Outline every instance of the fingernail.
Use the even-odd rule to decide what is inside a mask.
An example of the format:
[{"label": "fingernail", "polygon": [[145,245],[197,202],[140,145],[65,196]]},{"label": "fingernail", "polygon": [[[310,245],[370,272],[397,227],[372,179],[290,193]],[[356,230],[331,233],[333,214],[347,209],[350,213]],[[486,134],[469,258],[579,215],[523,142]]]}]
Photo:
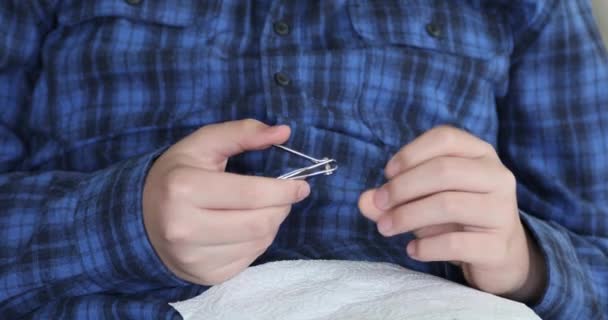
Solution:
[{"label": "fingernail", "polygon": [[385,175],[388,176],[392,176],[399,172],[400,168],[399,169],[400,163],[393,158],[388,162],[388,163],[385,169]]},{"label": "fingernail", "polygon": [[374,194],[374,202],[375,206],[379,209],[384,210],[388,209],[389,203],[389,196],[388,191],[384,188],[386,187],[382,187],[378,189],[377,189],[375,193]]},{"label": "fingernail", "polygon": [[382,234],[386,236],[390,236],[391,235],[392,223],[392,219],[387,217],[383,218],[378,222],[378,228],[381,234]]},{"label": "fingernail", "polygon": [[416,254],[415,250],[416,252],[415,246],[413,242],[409,242],[406,248],[407,253],[410,257],[414,257]]},{"label": "fingernail", "polygon": [[310,193],[310,187],[308,183],[304,182],[300,183],[299,184],[297,194],[298,200],[302,200],[307,197]]}]

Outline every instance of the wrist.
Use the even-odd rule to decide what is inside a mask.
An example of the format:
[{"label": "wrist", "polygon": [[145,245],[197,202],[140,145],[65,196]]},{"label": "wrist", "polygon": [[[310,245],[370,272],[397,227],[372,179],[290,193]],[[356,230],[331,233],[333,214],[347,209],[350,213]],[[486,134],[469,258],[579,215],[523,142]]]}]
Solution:
[{"label": "wrist", "polygon": [[547,285],[547,277],[546,264],[541,249],[535,239],[530,234],[528,230],[524,226],[525,237],[526,239],[528,260],[529,260],[527,276],[522,286],[507,296],[508,298],[528,304],[533,304],[541,299]]}]

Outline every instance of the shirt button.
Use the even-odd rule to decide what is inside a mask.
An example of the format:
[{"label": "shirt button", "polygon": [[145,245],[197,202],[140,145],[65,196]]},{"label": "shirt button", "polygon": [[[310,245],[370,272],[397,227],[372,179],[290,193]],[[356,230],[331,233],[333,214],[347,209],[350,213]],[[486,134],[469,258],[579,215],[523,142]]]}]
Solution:
[{"label": "shirt button", "polygon": [[290,31],[290,27],[289,26],[286,22],[282,21],[277,21],[279,22],[275,22],[273,26],[275,33],[279,35],[284,36],[288,35]]},{"label": "shirt button", "polygon": [[137,5],[141,4],[142,0],[125,0],[126,3],[130,5]]},{"label": "shirt button", "polygon": [[426,30],[428,34],[432,37],[437,38],[441,37],[442,33],[440,26],[434,23],[428,23],[426,26]]},{"label": "shirt button", "polygon": [[280,72],[276,72],[278,73],[275,73],[274,78],[277,84],[281,86],[286,86],[290,84],[290,78],[285,74]]}]

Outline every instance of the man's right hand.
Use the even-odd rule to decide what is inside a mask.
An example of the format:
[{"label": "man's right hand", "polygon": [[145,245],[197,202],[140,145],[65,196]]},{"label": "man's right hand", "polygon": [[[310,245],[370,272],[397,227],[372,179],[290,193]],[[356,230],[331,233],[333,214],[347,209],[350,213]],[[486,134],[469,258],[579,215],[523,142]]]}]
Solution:
[{"label": "man's right hand", "polygon": [[238,175],[224,172],[229,157],[246,151],[263,149],[285,142],[291,133],[288,126],[270,127],[255,120],[242,120],[204,126],[174,145],[155,161],[146,179],[143,194],[143,215],[145,227],[153,247],[165,265],[180,278],[195,283],[206,285],[218,284],[236,275],[247,267],[271,245],[279,227],[290,211],[291,205],[306,198],[310,192],[310,186],[304,181],[293,181],[270,178]]}]

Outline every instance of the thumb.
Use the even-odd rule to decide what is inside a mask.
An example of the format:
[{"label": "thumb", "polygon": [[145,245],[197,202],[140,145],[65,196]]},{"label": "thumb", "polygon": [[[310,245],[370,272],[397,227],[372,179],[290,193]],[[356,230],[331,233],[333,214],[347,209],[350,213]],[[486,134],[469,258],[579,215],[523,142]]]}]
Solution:
[{"label": "thumb", "polygon": [[216,163],[224,162],[229,157],[246,151],[259,150],[267,148],[272,145],[284,143],[290,137],[290,129],[287,125],[269,126],[259,121],[252,119],[246,119],[215,124],[207,125],[199,129],[183,140],[189,150],[202,159]]}]

